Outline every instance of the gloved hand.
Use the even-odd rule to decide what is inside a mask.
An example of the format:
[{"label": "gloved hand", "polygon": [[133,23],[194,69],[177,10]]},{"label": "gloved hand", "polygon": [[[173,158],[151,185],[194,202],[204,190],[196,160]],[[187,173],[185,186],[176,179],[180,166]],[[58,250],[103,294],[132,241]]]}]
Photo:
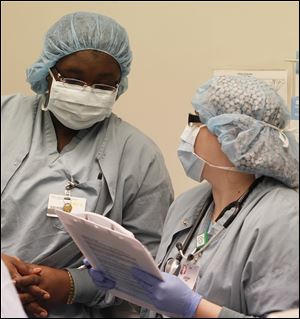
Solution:
[{"label": "gloved hand", "polygon": [[193,317],[200,302],[202,297],[191,289],[180,279],[176,276],[163,272],[162,273],[164,281],[161,280],[140,269],[133,267],[132,270],[132,275],[144,289],[155,307],[163,312],[173,313],[184,318],[189,318]]},{"label": "gloved hand", "polygon": [[107,277],[103,271],[94,269],[95,268],[91,268],[91,266],[87,259],[85,258],[83,261],[84,264],[88,269],[89,274],[93,280],[95,284],[99,287],[103,289],[112,289],[114,288],[116,284],[115,281],[114,281]]}]

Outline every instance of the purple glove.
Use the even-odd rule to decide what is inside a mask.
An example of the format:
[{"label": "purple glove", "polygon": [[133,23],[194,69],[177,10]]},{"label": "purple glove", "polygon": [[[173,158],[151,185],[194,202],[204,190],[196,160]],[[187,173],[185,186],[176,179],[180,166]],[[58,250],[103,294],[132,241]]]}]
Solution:
[{"label": "purple glove", "polygon": [[144,289],[152,303],[155,307],[163,312],[175,314],[184,318],[190,318],[194,316],[197,308],[202,298],[202,297],[191,289],[180,279],[176,276],[161,271],[164,281],[161,280],[140,269],[133,267],[132,270],[132,275]]},{"label": "purple glove", "polygon": [[105,275],[103,271],[94,269],[95,268],[91,268],[91,266],[87,259],[84,259],[83,262],[86,267],[89,268],[88,272],[91,277],[96,285],[101,288],[106,290],[107,289],[112,289],[115,287],[116,283]]}]

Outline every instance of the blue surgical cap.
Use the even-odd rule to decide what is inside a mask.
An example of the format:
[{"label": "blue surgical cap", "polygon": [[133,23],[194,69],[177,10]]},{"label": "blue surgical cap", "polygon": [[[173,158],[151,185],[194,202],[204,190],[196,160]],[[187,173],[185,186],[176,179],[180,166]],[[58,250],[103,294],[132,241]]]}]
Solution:
[{"label": "blue surgical cap", "polygon": [[129,74],[132,57],[132,53],[130,49],[128,37],[125,29],[113,19],[99,14],[86,12],[76,12],[64,16],[49,29],[45,36],[43,50],[41,55],[37,62],[32,65],[26,70],[27,80],[31,85],[32,90],[39,94],[44,94],[47,90],[48,84],[46,78],[50,68],[54,66],[61,58],[78,51],[91,49],[106,53],[113,57],[120,65],[121,73],[121,79],[118,91],[119,96],[127,89],[128,85],[127,75]]},{"label": "blue surgical cap", "polygon": [[284,131],[289,119],[288,109],[280,95],[268,84],[251,76],[241,76],[226,75],[214,77],[198,88],[192,102],[195,109],[199,114],[201,122],[207,124],[208,129],[217,136],[222,150],[233,164],[241,171],[258,175],[270,176],[281,181],[290,187],[299,187],[299,146],[293,134]]}]

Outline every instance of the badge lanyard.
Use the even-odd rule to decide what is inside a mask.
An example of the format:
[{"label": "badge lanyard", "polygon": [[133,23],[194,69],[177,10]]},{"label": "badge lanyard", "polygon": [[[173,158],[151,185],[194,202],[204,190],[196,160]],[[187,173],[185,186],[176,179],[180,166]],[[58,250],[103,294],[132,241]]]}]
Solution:
[{"label": "badge lanyard", "polygon": [[68,213],[82,213],[85,211],[86,203],[86,198],[80,197],[71,196],[71,190],[81,184],[72,177],[66,182],[64,191],[64,195],[50,193],[49,195],[47,211],[47,216],[57,218],[55,210],[62,210]]},{"label": "badge lanyard", "polygon": [[201,235],[201,238],[198,243],[199,243],[195,249],[191,254],[189,254],[185,261],[180,263],[180,270],[178,276],[178,277],[188,285],[190,289],[194,289],[195,284],[197,280],[200,269],[199,265],[197,265],[197,260],[201,257],[202,253],[209,245],[225,228],[221,227],[209,240],[207,231],[200,235],[199,238]]},{"label": "badge lanyard", "polygon": [[63,207],[63,211],[67,212],[71,212],[73,207],[72,208],[71,197],[71,190],[77,186],[78,184],[79,186],[79,182],[73,179],[73,177],[71,177],[71,181],[68,181],[65,186],[64,203]]},{"label": "badge lanyard", "polygon": [[245,193],[237,200],[231,203],[224,208],[216,220],[217,221],[223,217],[226,211],[230,210],[231,208],[235,207],[234,211],[219,230],[207,241],[204,234],[203,239],[204,241],[202,246],[193,251],[193,253],[186,257],[184,254],[188,247],[191,241],[196,230],[200,224],[206,213],[206,212],[212,201],[212,193],[208,198],[199,215],[198,219],[193,226],[185,240],[183,244],[179,242],[176,243],[176,246],[179,252],[175,258],[171,258],[166,262],[165,267],[165,271],[173,274],[178,276],[181,266],[181,262],[183,258],[189,261],[194,259],[198,260],[203,252],[216,237],[220,234],[222,230],[226,229],[233,221],[241,209],[243,204],[247,198],[256,186],[263,180],[263,176],[254,181]]}]

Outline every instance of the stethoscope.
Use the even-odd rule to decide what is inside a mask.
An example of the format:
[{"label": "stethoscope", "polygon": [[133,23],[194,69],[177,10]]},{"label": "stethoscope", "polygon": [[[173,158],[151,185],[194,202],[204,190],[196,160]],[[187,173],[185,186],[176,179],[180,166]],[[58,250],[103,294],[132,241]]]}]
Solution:
[{"label": "stethoscope", "polygon": [[[164,272],[170,273],[174,275],[178,275],[181,267],[181,263],[183,258],[188,261],[192,261],[196,255],[196,250],[187,256],[184,255],[193,238],[194,235],[205,215],[208,209],[211,204],[213,199],[212,194],[210,194],[202,208],[198,218],[189,232],[183,243],[179,242],[176,243],[176,247],[178,252],[175,258],[169,258],[166,263],[164,267]],[[238,200],[234,201],[226,206],[221,212],[216,221],[216,222],[222,218],[227,211],[235,207],[235,210],[225,222],[221,230],[226,229],[234,220],[237,215],[241,209],[243,204],[254,188],[263,180],[263,176],[254,181],[248,189]],[[210,239],[205,248],[206,248],[211,241],[219,234],[219,232]],[[201,253],[204,249],[202,248],[197,254]]]}]

